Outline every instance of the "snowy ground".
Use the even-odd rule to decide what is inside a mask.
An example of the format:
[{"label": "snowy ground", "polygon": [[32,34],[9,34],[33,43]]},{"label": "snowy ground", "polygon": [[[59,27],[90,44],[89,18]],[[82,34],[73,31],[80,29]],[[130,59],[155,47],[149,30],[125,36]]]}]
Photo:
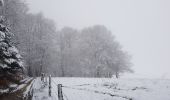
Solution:
[{"label": "snowy ground", "polygon": [[58,100],[58,95],[57,84],[62,84],[62,85],[64,100],[113,100],[170,100],[170,80],[149,79],[116,79],[96,78],[52,78],[52,95],[50,98],[48,95],[48,86],[44,86],[42,82],[41,83],[40,78],[37,78],[34,83],[34,93],[33,100]]}]

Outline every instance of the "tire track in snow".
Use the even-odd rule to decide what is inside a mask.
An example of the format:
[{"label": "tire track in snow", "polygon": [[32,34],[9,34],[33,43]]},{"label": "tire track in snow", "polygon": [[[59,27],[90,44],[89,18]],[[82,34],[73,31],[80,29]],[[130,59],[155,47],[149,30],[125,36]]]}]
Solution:
[{"label": "tire track in snow", "polygon": [[92,92],[105,95],[108,95],[112,97],[116,97],[123,98],[129,100],[134,100],[130,97],[126,96],[121,96],[116,94],[112,94],[108,92],[104,92],[95,90],[92,90],[84,88],[75,88],[67,86],[61,86],[63,87],[71,89],[80,90],[85,91]]}]

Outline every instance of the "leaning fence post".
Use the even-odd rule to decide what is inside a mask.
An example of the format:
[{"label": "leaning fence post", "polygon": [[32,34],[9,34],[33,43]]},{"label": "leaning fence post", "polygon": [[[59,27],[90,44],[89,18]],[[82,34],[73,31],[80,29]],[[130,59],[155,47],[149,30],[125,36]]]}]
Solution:
[{"label": "leaning fence post", "polygon": [[51,74],[49,77],[49,96],[51,96]]},{"label": "leaning fence post", "polygon": [[58,100],[64,100],[63,97],[62,88],[62,84],[58,84]]}]

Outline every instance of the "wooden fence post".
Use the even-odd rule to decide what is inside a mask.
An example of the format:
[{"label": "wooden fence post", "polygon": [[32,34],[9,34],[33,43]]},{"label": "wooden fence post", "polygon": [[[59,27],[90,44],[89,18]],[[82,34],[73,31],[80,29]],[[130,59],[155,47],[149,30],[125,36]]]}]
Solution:
[{"label": "wooden fence post", "polygon": [[58,84],[58,100],[64,100],[63,97],[62,88],[62,84]]},{"label": "wooden fence post", "polygon": [[49,96],[51,96],[51,74],[49,77]]},{"label": "wooden fence post", "polygon": [[46,73],[45,78],[46,84],[48,84],[48,80],[47,82],[48,77]]}]

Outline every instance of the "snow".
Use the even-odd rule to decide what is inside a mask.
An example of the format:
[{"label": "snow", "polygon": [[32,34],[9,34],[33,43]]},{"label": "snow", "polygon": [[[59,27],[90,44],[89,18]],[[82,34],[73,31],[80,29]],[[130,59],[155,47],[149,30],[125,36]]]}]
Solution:
[{"label": "snow", "polygon": [[140,79],[138,78],[143,79],[170,79],[170,73],[165,73],[161,75],[157,75],[142,73],[123,73],[121,76],[121,78],[126,78],[124,79],[131,78],[132,79],[137,78]]},{"label": "snow", "polygon": [[0,67],[5,68],[9,67],[5,64],[0,63]]},{"label": "snow", "polygon": [[13,46],[11,47],[9,47],[8,50],[11,54],[12,53],[18,54],[19,52],[17,48]]},{"label": "snow", "polygon": [[10,86],[10,88],[14,88],[18,86],[17,84],[10,84],[9,88]]},{"label": "snow", "polygon": [[19,67],[20,65],[23,69],[24,67],[24,62],[20,61],[18,61]]},{"label": "snow", "polygon": [[12,58],[8,58],[10,59],[5,59],[5,63],[6,62],[9,64],[13,64],[11,63],[17,62],[17,60]]},{"label": "snow", "polygon": [[34,83],[33,88],[34,89],[33,92],[34,90],[33,99],[31,100],[59,100],[56,98],[58,98],[56,94],[58,92],[56,92],[54,88],[53,90],[52,95],[53,96],[49,97],[48,92],[48,86],[47,86],[42,82],[41,82],[40,78],[37,78]]},{"label": "snow", "polygon": [[22,58],[20,54],[16,54],[17,59],[18,58]]},{"label": "snow", "polygon": [[5,33],[0,31],[0,41],[3,41],[5,38]]},{"label": "snow", "polygon": [[33,100],[58,100],[58,93],[57,86],[58,84],[62,84],[63,88],[62,86],[64,100],[113,100],[170,100],[170,80],[166,79],[122,79],[102,78],[64,78],[52,77],[52,95],[53,96],[49,97],[48,92],[48,86],[45,86],[43,82],[42,83],[39,77],[35,80],[33,88],[34,88],[34,93]]},{"label": "snow", "polygon": [[0,95],[6,93],[10,92],[9,91],[9,89],[0,89]]}]

